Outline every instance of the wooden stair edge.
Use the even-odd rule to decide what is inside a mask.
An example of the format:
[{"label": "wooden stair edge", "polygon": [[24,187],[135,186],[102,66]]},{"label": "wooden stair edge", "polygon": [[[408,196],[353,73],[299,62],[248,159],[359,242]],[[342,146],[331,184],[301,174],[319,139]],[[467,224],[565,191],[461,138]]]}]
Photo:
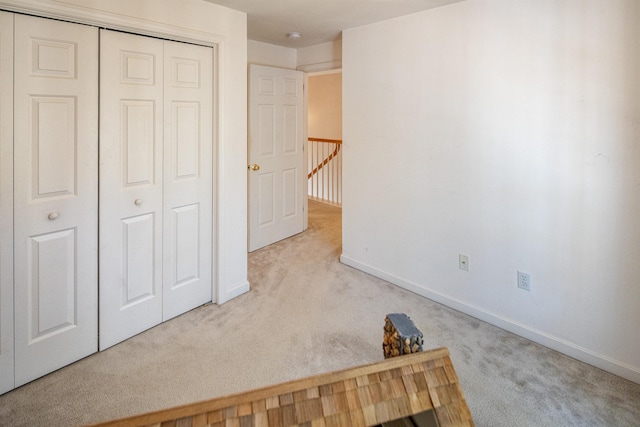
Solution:
[{"label": "wooden stair edge", "polygon": [[178,419],[224,409],[235,405],[244,404],[271,397],[303,390],[313,387],[330,384],[340,381],[380,372],[441,359],[450,359],[449,349],[442,347],[417,353],[404,355],[369,364],[311,376],[251,390],[169,408],[89,425],[95,427],[123,427],[157,425],[165,421]]}]

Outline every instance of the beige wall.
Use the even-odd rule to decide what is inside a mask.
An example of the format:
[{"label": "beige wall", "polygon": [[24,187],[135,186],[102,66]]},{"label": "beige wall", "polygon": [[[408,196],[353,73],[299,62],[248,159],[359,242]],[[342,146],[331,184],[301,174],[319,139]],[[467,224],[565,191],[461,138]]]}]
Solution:
[{"label": "beige wall", "polygon": [[[347,30],[343,33],[344,183],[343,216],[343,261],[407,288],[640,383],[640,341],[636,327],[640,324],[640,190],[640,58],[638,54],[640,3],[636,0],[477,0],[458,3],[380,23]],[[532,274],[532,292],[516,288],[517,270]],[[458,269],[459,252],[470,256],[470,272]]]},{"label": "beige wall", "polygon": [[320,138],[338,139],[342,139],[342,73],[339,72],[314,75],[308,76],[308,136]]}]

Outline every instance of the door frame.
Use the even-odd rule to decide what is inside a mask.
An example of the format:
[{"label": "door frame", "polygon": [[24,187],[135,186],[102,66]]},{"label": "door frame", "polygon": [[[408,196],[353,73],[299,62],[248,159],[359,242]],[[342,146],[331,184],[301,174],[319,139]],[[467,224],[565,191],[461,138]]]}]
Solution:
[{"label": "door frame", "polygon": [[[308,81],[309,77],[319,76],[323,75],[334,74],[342,74],[341,64],[336,68],[332,68],[324,69],[313,71],[306,71],[305,74],[305,117],[309,118],[308,117]],[[314,136],[308,135],[306,137],[312,137]],[[305,186],[309,185],[305,181]],[[308,199],[308,190],[307,192],[307,201]],[[341,90],[340,88],[342,98],[342,87]],[[310,169],[307,173],[311,172]],[[342,140],[342,134],[340,138]],[[308,147],[308,141],[306,145]],[[308,127],[307,132],[308,134]],[[342,180],[342,174],[341,177]]]},{"label": "door frame", "polygon": [[[0,76],[7,76],[11,79],[0,80],[0,92],[4,95],[0,101],[0,147],[0,237],[0,296],[0,372],[11,373],[0,379],[0,395],[14,388],[14,322],[14,280],[13,255],[14,251],[13,194],[13,129],[14,125],[13,94],[14,90],[13,67],[14,39],[13,29],[14,17],[12,13],[9,19],[0,15],[0,21],[11,20],[10,26],[6,21],[0,29],[0,56],[3,61],[0,65]],[[4,57],[11,58],[11,63]]]},{"label": "door frame", "polygon": [[[308,137],[309,139],[308,130],[308,84],[309,72],[302,70],[298,70],[303,72],[303,132],[304,138],[303,147],[304,165],[308,165],[308,152],[307,154],[308,146]],[[301,179],[301,184],[304,189],[303,206],[304,211],[303,226],[303,231],[308,229],[308,178],[307,176],[309,171],[305,170],[304,176]],[[304,168],[308,170],[308,166]]]}]

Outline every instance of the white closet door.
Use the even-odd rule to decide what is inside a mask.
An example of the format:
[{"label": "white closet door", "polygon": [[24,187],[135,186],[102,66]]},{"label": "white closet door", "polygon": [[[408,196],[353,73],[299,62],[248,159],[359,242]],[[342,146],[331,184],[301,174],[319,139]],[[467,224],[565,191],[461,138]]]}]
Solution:
[{"label": "white closet door", "polygon": [[13,337],[14,333],[13,310],[13,14],[5,12],[0,12],[0,394],[10,390],[14,387],[14,360]]},{"label": "white closet door", "polygon": [[164,210],[163,214],[164,222],[163,238],[164,256],[163,268],[164,272],[163,321],[171,318],[212,300],[212,113],[212,48],[165,41],[164,46],[165,79],[164,102]]},{"label": "white closet door", "polygon": [[101,30],[100,43],[100,225],[100,349],[104,349],[162,322],[162,245],[163,89],[163,41],[141,36]]},{"label": "white closet door", "polygon": [[98,29],[91,27],[15,14],[14,160],[15,316],[15,381],[18,386],[94,352],[97,348],[97,209]]}]

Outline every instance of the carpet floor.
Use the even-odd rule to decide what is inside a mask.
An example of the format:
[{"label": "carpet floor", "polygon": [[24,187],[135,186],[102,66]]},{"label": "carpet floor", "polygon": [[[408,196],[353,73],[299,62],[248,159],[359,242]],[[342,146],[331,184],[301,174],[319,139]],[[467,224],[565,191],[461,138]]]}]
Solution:
[{"label": "carpet floor", "polygon": [[448,347],[476,424],[482,426],[640,426],[640,385],[610,374],[402,289],[340,263],[341,241],[341,209],[309,201],[309,230],[249,254],[249,276],[251,291],[223,305],[206,305],[155,327],[126,341],[0,396],[0,426],[67,426],[102,421],[198,401],[316,374],[382,360],[382,334],[385,314],[397,312],[407,313],[425,336],[425,348]]}]

